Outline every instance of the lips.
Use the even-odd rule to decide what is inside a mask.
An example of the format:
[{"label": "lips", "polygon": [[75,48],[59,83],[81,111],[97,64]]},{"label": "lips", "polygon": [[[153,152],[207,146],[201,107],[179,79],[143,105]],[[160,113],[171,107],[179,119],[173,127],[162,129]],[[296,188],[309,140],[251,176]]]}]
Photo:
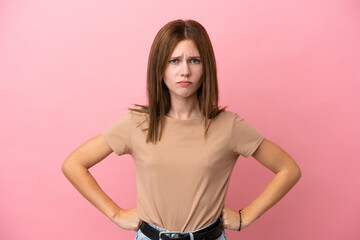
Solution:
[{"label": "lips", "polygon": [[190,84],[192,82],[188,81],[180,81],[177,83],[189,83]]},{"label": "lips", "polygon": [[183,87],[190,86],[192,83],[189,81],[180,81],[176,84],[178,84]]}]

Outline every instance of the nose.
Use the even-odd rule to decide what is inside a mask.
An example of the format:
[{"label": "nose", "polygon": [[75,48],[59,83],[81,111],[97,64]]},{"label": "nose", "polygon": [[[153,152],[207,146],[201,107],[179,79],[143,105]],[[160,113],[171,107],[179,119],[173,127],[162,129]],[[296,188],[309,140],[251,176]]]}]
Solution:
[{"label": "nose", "polygon": [[189,76],[190,74],[190,69],[187,61],[183,61],[181,72],[181,76]]}]

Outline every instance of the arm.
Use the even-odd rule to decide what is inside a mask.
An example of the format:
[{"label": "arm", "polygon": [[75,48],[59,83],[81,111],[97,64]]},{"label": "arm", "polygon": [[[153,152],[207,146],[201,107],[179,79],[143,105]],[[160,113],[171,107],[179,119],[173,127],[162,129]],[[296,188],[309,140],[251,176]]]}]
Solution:
[{"label": "arm", "polygon": [[140,222],[138,217],[136,208],[126,210],[121,208],[117,205],[111,199],[100,187],[88,170],[89,168],[98,163],[110,154],[112,150],[101,133],[81,145],[70,154],[62,164],[62,171],[66,177],[79,192],[90,202],[111,220],[123,229],[136,231]]},{"label": "arm", "polygon": [[[301,170],[293,159],[283,150],[277,145],[266,139],[265,138],[252,156],[264,166],[276,174],[274,178],[260,195],[245,208],[242,211],[242,229],[249,225],[253,222],[273,206],[297,183],[301,176]],[[225,205],[223,211],[223,219],[224,227],[233,230],[237,230],[239,227],[240,218],[238,212]]]}]

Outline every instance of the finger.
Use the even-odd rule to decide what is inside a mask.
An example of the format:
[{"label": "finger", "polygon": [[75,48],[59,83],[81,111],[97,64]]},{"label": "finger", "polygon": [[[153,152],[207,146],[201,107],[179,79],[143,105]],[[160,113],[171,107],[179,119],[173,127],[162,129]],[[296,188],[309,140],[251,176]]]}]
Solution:
[{"label": "finger", "polygon": [[224,208],[222,211],[222,216],[223,218],[226,217],[226,210]]},{"label": "finger", "polygon": [[132,229],[135,231],[138,231],[139,227],[139,224],[135,225],[136,226]]},{"label": "finger", "polygon": [[137,231],[139,229],[142,223],[142,220],[139,219],[138,226],[137,227]]}]

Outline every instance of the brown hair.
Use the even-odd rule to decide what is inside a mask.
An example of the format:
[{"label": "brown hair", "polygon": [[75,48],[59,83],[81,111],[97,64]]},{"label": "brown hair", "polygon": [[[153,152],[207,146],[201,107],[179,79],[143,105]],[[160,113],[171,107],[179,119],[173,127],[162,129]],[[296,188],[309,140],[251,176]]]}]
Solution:
[{"label": "brown hair", "polygon": [[204,27],[199,23],[193,20],[183,20],[179,19],[170,22],[163,26],[157,34],[152,44],[148,60],[147,73],[147,91],[148,105],[133,104],[141,109],[127,108],[130,110],[148,114],[149,126],[146,130],[148,130],[146,144],[150,141],[154,143],[160,141],[165,121],[165,116],[170,109],[171,105],[170,94],[168,89],[163,80],[163,76],[171,54],[174,49],[179,42],[186,39],[193,40],[199,51],[201,59],[203,65],[202,82],[197,92],[197,96],[202,114],[205,118],[204,131],[205,138],[212,119],[227,108],[218,109],[218,92],[217,71],[215,57],[210,39]]}]

